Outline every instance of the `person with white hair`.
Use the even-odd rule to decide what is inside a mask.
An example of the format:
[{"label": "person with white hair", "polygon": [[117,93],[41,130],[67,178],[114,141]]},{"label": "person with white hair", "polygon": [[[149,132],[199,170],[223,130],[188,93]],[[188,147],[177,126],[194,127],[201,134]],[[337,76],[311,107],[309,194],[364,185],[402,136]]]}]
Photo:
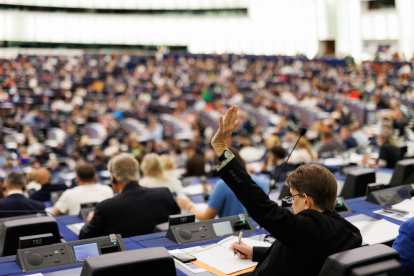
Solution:
[{"label": "person with white hair", "polygon": [[140,179],[139,172],[139,163],[131,154],[123,153],[112,158],[108,165],[108,169],[111,175],[112,183],[112,188],[117,196],[103,201],[97,204],[94,211],[88,215],[87,222],[80,232],[79,237],[81,239],[104,236],[115,233],[121,234],[123,238],[148,234],[153,232],[155,225],[162,223],[167,222],[170,215],[179,214],[180,210],[168,188],[148,188],[140,186],[138,183]]}]

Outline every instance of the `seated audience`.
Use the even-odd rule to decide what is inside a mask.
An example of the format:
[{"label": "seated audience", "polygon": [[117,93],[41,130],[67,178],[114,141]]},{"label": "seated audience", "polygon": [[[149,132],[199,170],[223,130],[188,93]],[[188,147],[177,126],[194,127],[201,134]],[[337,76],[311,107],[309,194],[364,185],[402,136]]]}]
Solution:
[{"label": "seated audience", "polygon": [[105,153],[101,151],[95,153],[94,164],[95,167],[97,172],[104,171],[108,170],[107,169],[106,158],[107,160]]},{"label": "seated audience", "polygon": [[[217,214],[220,217],[224,217],[236,215],[241,214],[247,214],[246,210],[240,202],[235,195],[228,187],[223,180],[219,180],[215,184],[211,194],[208,201],[208,206],[203,212],[195,207],[189,198],[178,197],[177,202],[181,209],[195,214],[197,219],[202,221],[203,220],[213,219]],[[268,180],[259,177],[254,175],[250,175],[255,183],[257,183],[264,192],[267,193],[269,192],[269,184]],[[239,160],[243,167],[245,167],[244,160],[240,156],[237,150],[231,147],[235,157]],[[216,159],[216,165],[220,162]]]},{"label": "seated audience", "polygon": [[44,202],[46,201],[50,201],[51,192],[62,191],[66,190],[67,186],[64,184],[50,184],[51,176],[50,172],[45,168],[41,168],[37,170],[36,175],[36,182],[42,185],[41,189],[37,191],[30,196],[30,198],[35,200]]},{"label": "seated audience", "polygon": [[0,199],[1,199],[5,197],[4,192],[3,194],[4,186],[3,184],[0,180]]},{"label": "seated audience", "polygon": [[369,143],[368,137],[367,136],[360,128],[360,126],[358,122],[355,122],[350,125],[350,129],[352,133],[352,137],[356,140],[359,147],[363,146],[367,146]]},{"label": "seated audience", "polygon": [[407,276],[414,275],[414,218],[411,218],[402,224],[399,229],[399,234],[393,244],[392,247],[399,252],[401,265],[401,271],[403,276]]},{"label": "seated audience", "polygon": [[173,198],[170,192],[167,188],[150,188],[142,187],[138,184],[139,178],[139,163],[131,154],[123,153],[114,157],[108,164],[108,169],[111,173],[113,189],[117,196],[103,201],[97,204],[95,208],[95,212],[91,212],[88,217],[88,221],[80,231],[79,238],[83,239],[103,236],[115,233],[121,234],[123,238],[140,235],[148,234],[153,232],[155,225],[162,223],[167,222],[169,215],[179,214],[180,210]]},{"label": "seated audience", "polygon": [[263,164],[262,172],[267,173],[271,175],[271,179],[276,179],[280,172],[280,175],[278,181],[281,182],[285,181],[287,176],[288,172],[294,170],[288,165],[286,165],[282,172],[281,172],[283,165],[284,165],[287,154],[286,150],[284,148],[280,146],[274,146],[274,147],[270,149],[266,163],[267,164]]},{"label": "seated audience", "polygon": [[160,159],[163,171],[165,176],[169,178],[172,177],[179,177],[178,173],[174,170],[176,166],[175,165],[174,159],[171,155],[167,154],[162,154],[160,157]]},{"label": "seated audience", "polygon": [[[12,172],[7,175],[4,184],[4,191],[7,195],[7,197],[0,200],[0,218],[16,216],[23,215],[29,215],[37,212],[44,212],[45,208],[44,204],[40,202],[30,199],[26,198],[23,194],[25,189],[26,183],[26,179],[23,173]],[[19,212],[11,212],[13,211],[21,211]]]},{"label": "seated audience", "polygon": [[150,153],[145,155],[142,161],[141,168],[143,173],[143,177],[139,182],[142,187],[154,188],[155,187],[167,187],[170,191],[179,195],[183,195],[183,189],[181,181],[175,177],[167,177],[164,173],[162,167],[161,160],[159,155],[154,153]]},{"label": "seated audience", "polygon": [[32,169],[32,171],[27,174],[27,179],[28,185],[27,183],[26,190],[30,193],[32,193],[38,191],[42,188],[42,187],[43,186],[36,182],[36,175],[37,171],[36,169]]},{"label": "seated audience", "polygon": [[76,180],[78,185],[71,189],[66,190],[61,196],[54,206],[53,214],[54,216],[67,215],[77,215],[80,211],[80,207],[82,203],[89,203],[100,202],[106,199],[113,197],[113,190],[108,186],[95,183],[97,179],[95,167],[91,164],[85,163],[79,163],[76,169]]},{"label": "seated audience", "polygon": [[336,152],[341,152],[346,151],[346,147],[342,141],[338,141],[335,137],[333,132],[331,131],[323,131],[321,134],[321,138],[322,144],[318,151],[318,155],[320,159],[321,158],[333,156]]},{"label": "seated audience", "polygon": [[[251,247],[244,243],[233,243],[230,248],[237,251],[237,255],[241,258],[259,262],[251,275],[318,275],[328,256],[343,251],[359,247],[362,243],[362,238],[359,230],[353,225],[338,214],[334,208],[337,195],[337,181],[329,170],[319,165],[305,165],[301,166],[288,176],[286,181],[290,187],[291,196],[286,199],[292,202],[293,213],[272,201],[252,179],[243,166],[228,149],[226,145],[228,139],[238,124],[235,120],[237,112],[237,106],[232,106],[224,118],[221,116],[219,129],[213,138],[211,144],[216,154],[223,161],[216,166],[220,176],[245,207],[250,216],[276,239],[271,247]],[[300,266],[295,264],[300,260]]]},{"label": "seated audience", "polygon": [[317,158],[317,152],[313,149],[310,148],[308,141],[305,137],[300,137],[302,138],[298,141],[297,148],[293,151],[288,163],[291,164],[298,164],[302,163],[304,164],[308,164],[316,160]]},{"label": "seated audience", "polygon": [[394,140],[393,135],[391,130],[387,129],[383,129],[380,134],[378,138],[378,143],[380,147],[379,158],[373,163],[368,161],[369,158],[365,155],[362,161],[364,163],[368,163],[372,167],[381,167],[394,169],[395,165],[401,158],[400,154],[400,150]]},{"label": "seated audience", "polygon": [[348,126],[342,126],[339,133],[339,136],[347,148],[347,149],[354,148],[358,146],[358,144],[356,140],[352,135],[350,130]]},{"label": "seated audience", "polygon": [[198,176],[204,176],[206,175],[205,168],[205,160],[202,152],[199,151],[191,147],[186,148],[186,153],[188,157],[188,158],[186,162],[186,172],[185,177]]}]

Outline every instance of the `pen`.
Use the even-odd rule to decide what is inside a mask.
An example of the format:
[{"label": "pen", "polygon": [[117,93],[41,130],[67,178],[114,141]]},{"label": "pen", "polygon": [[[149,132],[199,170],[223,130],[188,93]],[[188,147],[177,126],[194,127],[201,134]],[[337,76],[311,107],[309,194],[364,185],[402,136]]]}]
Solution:
[{"label": "pen", "polygon": [[[245,229],[242,229],[239,234],[238,243],[236,244],[240,245],[240,243],[244,230]],[[237,248],[234,253],[234,257],[235,256],[237,252]]]},{"label": "pen", "polygon": [[409,213],[409,212],[401,210],[390,208],[384,207],[383,210],[384,212],[397,214],[403,216],[408,215]]}]

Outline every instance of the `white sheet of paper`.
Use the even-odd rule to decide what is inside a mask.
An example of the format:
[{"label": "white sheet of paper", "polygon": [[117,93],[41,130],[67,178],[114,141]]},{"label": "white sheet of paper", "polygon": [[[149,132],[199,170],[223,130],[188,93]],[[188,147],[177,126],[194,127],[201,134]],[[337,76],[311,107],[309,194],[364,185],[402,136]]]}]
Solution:
[{"label": "white sheet of paper", "polygon": [[[222,240],[218,243],[214,245],[205,248],[191,254],[197,258],[200,261],[226,274],[229,274],[252,267],[258,264],[257,263],[250,260],[242,259],[236,256],[235,257],[233,252],[230,248],[231,244],[238,241],[238,236],[232,236]],[[251,246],[260,246],[269,247],[272,245],[269,243],[260,241],[247,238],[242,238],[243,242]]]},{"label": "white sheet of paper", "polygon": [[193,195],[202,194],[203,192],[203,188],[202,184],[193,184],[195,185],[190,185],[186,187],[183,188],[183,192],[187,195]]},{"label": "white sheet of paper", "polygon": [[370,245],[377,244],[389,241],[395,239],[398,235],[399,225],[392,223],[384,219],[374,221],[364,221],[354,222],[353,225],[357,227],[360,231],[364,242]]},{"label": "white sheet of paper", "polygon": [[69,229],[76,234],[79,235],[81,229],[85,224],[83,221],[82,223],[78,223],[69,225],[67,225],[68,230]]},{"label": "white sheet of paper", "polygon": [[[243,238],[240,240],[244,243],[245,243],[250,246],[270,247],[271,245],[270,243],[256,240],[251,239],[247,238]],[[238,236],[232,236],[225,239],[224,239],[217,244],[218,245],[225,248],[229,250],[231,250],[230,247],[231,244],[238,241]]]},{"label": "white sheet of paper", "polygon": [[389,217],[402,221],[406,221],[409,219],[414,217],[414,201],[412,200],[407,199],[405,200],[392,206],[392,208],[409,212],[410,213],[406,215],[402,215],[384,212],[382,209],[375,211],[374,212],[374,213],[379,214],[383,216]]},{"label": "white sheet of paper", "polygon": [[238,256],[234,256],[234,254],[231,250],[221,247],[216,244],[191,254],[194,256],[201,262],[222,272],[226,274],[229,274],[252,267],[258,264],[257,263],[250,260],[244,259],[239,258]]},{"label": "white sheet of paper", "polygon": [[392,208],[396,209],[410,212],[414,212],[414,201],[407,199],[399,203],[392,206]]}]

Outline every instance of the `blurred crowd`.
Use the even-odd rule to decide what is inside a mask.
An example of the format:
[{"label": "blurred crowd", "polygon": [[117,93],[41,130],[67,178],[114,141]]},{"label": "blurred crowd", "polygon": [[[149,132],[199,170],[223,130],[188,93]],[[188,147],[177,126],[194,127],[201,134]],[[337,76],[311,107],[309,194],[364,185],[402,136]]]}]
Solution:
[{"label": "blurred crowd", "polygon": [[[267,172],[273,175],[274,169],[282,163],[297,138],[297,130],[304,125],[303,120],[291,106],[297,106],[323,115],[314,122],[306,138],[302,138],[289,163],[295,164],[310,163],[352,148],[359,149],[368,145],[381,146],[380,135],[392,140],[396,129],[403,138],[412,116],[411,108],[401,103],[400,97],[414,98],[413,83],[414,74],[411,63],[364,62],[359,66],[352,64],[332,64],[322,61],[283,57],[267,58],[230,55],[216,56],[167,55],[162,58],[121,55],[87,55],[75,57],[20,56],[13,60],[0,59],[0,112],[1,116],[0,157],[1,178],[13,170],[27,173],[45,166],[52,173],[53,179],[74,186],[61,174],[74,171],[80,161],[92,162],[98,172],[107,170],[106,164],[110,158],[122,152],[131,153],[142,164],[141,173],[159,175],[147,165],[163,154],[168,173],[177,178],[184,176],[213,176],[214,155],[208,143],[216,128],[218,115],[223,114],[229,105],[240,105],[239,124],[231,143],[247,161],[261,161],[260,167],[249,167],[250,172]],[[348,100],[364,104],[374,112],[375,118],[372,122],[380,125],[380,131],[374,134],[365,131],[343,102]],[[258,122],[257,113],[264,118],[264,122]],[[184,129],[188,130],[185,136],[181,135]]]}]

